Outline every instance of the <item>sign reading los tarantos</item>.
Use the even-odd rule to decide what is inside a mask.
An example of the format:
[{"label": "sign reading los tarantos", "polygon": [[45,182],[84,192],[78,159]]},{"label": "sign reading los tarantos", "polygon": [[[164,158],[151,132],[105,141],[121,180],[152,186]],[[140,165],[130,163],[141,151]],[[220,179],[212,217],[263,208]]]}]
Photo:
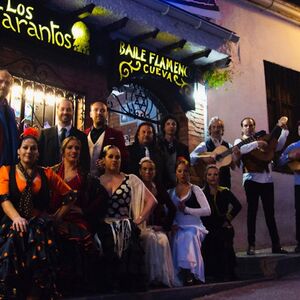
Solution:
[{"label": "sign reading los tarantos", "polygon": [[125,79],[134,73],[140,73],[157,77],[165,79],[171,83],[176,85],[180,88],[186,89],[190,87],[188,81],[190,81],[190,72],[189,67],[179,62],[161,55],[136,46],[130,44],[122,41],[120,41],[119,46],[119,55],[120,59],[119,66],[119,71],[120,81]]},{"label": "sign reading los tarantos", "polygon": [[45,19],[45,17],[38,16],[38,12],[36,12],[36,8],[32,6],[28,6],[18,1],[10,0],[0,0],[0,30],[6,30],[49,44],[85,54],[89,54],[89,43],[90,35],[87,26],[81,21],[74,23],[71,27],[70,32],[65,32],[61,25],[57,24],[54,20],[44,21],[41,25],[38,20]]}]

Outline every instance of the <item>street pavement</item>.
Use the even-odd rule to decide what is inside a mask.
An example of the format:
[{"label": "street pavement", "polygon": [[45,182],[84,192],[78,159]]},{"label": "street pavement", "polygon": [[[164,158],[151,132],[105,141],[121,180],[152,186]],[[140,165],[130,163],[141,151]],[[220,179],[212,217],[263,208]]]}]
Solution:
[{"label": "street pavement", "polygon": [[274,280],[264,281],[241,287],[205,296],[193,298],[193,300],[244,300],[300,300],[300,270],[299,272]]}]

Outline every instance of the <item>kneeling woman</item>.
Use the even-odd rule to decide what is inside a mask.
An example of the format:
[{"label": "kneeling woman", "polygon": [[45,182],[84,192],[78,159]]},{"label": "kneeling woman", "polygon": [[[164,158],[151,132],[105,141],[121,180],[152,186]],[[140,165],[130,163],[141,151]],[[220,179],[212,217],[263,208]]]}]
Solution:
[{"label": "kneeling woman", "polygon": [[[104,254],[105,268],[105,283],[107,290],[116,289],[132,291],[145,289],[146,279],[143,251],[140,244],[140,240],[139,236],[140,232],[138,225],[142,226],[142,224],[148,217],[156,202],[155,198],[138,177],[132,174],[128,175],[120,172],[121,157],[120,150],[115,146],[109,145],[104,148],[103,152],[104,156],[105,172],[100,178],[100,182],[104,187],[107,192],[107,207],[104,220],[100,221],[99,225],[96,231],[101,242]],[[101,214],[99,211],[95,214]]]},{"label": "kneeling woman", "polygon": [[211,215],[210,207],[204,194],[199,187],[190,183],[189,162],[183,158],[178,158],[176,165],[176,175],[177,183],[175,188],[169,190],[169,194],[177,209],[173,226],[175,233],[172,246],[174,266],[176,274],[182,281],[184,285],[191,285],[195,283],[199,280],[203,282],[205,281],[203,260],[201,254],[201,244],[207,232],[200,218],[201,217]]},{"label": "kneeling woman", "polygon": [[[22,138],[18,153],[20,161],[16,166],[1,166],[0,171],[0,198],[2,208],[5,214],[0,223],[0,276],[1,292],[4,299],[13,299],[12,289],[17,288],[17,299],[47,299],[56,294],[55,281],[57,266],[57,250],[53,225],[53,221],[58,220],[67,212],[74,198],[71,188],[57,175],[49,168],[42,168],[37,166],[38,153],[37,132],[31,129],[27,129]],[[66,196],[63,208],[53,219],[46,214],[50,201],[50,190]]]}]

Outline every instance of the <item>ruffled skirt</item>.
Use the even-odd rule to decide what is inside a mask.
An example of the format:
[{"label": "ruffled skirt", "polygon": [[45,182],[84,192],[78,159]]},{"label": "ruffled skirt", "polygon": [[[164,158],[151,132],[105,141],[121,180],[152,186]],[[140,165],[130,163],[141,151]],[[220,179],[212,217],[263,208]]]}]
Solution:
[{"label": "ruffled skirt", "polygon": [[174,279],[174,270],[171,251],[169,241],[167,235],[163,232],[159,231],[155,231],[150,228],[146,228],[148,229],[143,230],[141,236],[145,252],[145,257],[146,269],[148,277],[149,282],[156,282],[161,283],[169,287],[175,286]]},{"label": "ruffled skirt", "polygon": [[186,225],[180,225],[180,226],[174,237],[172,245],[173,260],[174,264],[175,273],[177,277],[181,269],[189,269],[194,275],[195,279],[205,282],[204,269],[204,264],[203,259],[201,253],[201,244],[206,234],[200,230],[202,229],[196,226]]},{"label": "ruffled skirt", "polygon": [[52,221],[46,217],[34,217],[30,220],[27,228],[27,232],[18,232],[12,228],[12,221],[5,217],[3,217],[0,230],[0,286],[7,291],[1,291],[4,294],[9,291],[8,287],[23,291],[26,293],[33,289],[39,289],[43,291],[44,295],[56,295],[56,272],[58,268],[58,251],[55,236],[56,236]]}]

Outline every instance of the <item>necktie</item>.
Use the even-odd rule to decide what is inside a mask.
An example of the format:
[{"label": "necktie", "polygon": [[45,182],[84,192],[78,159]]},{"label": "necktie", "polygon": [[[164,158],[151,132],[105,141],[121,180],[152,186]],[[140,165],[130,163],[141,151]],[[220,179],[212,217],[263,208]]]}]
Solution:
[{"label": "necktie", "polygon": [[63,141],[66,137],[67,128],[66,130],[66,128],[62,128],[61,130],[60,137],[60,143],[61,145]]},{"label": "necktie", "polygon": [[150,153],[148,147],[145,147],[145,157],[151,158],[150,157]]}]

